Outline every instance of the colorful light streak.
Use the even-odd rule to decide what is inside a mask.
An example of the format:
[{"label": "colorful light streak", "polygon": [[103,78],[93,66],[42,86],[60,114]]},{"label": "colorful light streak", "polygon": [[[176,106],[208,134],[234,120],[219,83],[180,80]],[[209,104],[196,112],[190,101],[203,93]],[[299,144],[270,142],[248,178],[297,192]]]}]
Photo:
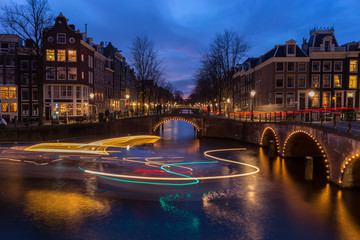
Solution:
[{"label": "colorful light streak", "polygon": [[[182,178],[168,177],[151,177],[131,175],[127,175],[101,172],[97,171],[86,170],[79,167],[79,169],[87,173],[92,174],[96,176],[101,177],[112,180],[119,181],[134,183],[150,184],[159,185],[177,185],[175,186],[197,184],[201,180],[205,180],[222,179],[239,177],[252,175],[257,173],[261,170],[259,168],[253,165],[239,162],[213,156],[209,153],[229,151],[242,151],[247,149],[245,148],[234,148],[232,149],[223,149],[211,150],[204,152],[204,156],[218,161],[231,163],[248,167],[252,168],[255,170],[250,172],[230,175],[219,176],[197,177],[192,177],[165,169],[165,167],[172,166],[177,166],[193,164],[214,163],[216,162],[200,162],[178,163],[174,163],[162,165],[161,168],[163,170],[176,175],[182,176]],[[175,183],[158,183],[141,181],[137,181],[125,180],[121,178],[132,179],[139,179],[151,181],[188,181],[188,178],[194,179],[195,182],[183,184]]]},{"label": "colorful light streak", "polygon": [[[154,170],[140,169],[136,169],[137,172],[141,172],[156,173],[165,173],[168,171]],[[190,171],[174,171],[172,172],[181,173],[190,173]]]}]

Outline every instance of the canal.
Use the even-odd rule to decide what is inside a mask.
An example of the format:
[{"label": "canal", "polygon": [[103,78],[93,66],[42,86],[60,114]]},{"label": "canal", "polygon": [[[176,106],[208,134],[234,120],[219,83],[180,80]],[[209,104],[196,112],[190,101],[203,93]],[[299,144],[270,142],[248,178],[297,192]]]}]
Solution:
[{"label": "canal", "polygon": [[[100,159],[89,154],[47,153],[31,153],[22,151],[32,144],[1,144],[0,171],[0,239],[360,239],[360,191],[356,189],[340,189],[335,185],[327,182],[322,162],[315,159],[314,170],[314,180],[310,182],[304,181],[304,159],[268,159],[266,150],[253,145],[227,139],[208,138],[196,139],[192,124],[180,121],[168,121],[160,132],[161,139],[154,143],[121,149],[113,148],[109,150],[110,155]],[[103,177],[95,174],[83,173],[84,169],[100,172],[113,172],[158,178],[173,176],[164,170],[164,164],[175,164],[180,162],[184,164],[170,167],[175,173],[190,176],[206,176],[210,179],[196,181],[196,177],[192,177],[187,181],[171,181],[172,185],[147,184],[145,180],[127,181],[118,181],[111,177]],[[252,166],[222,163],[216,160],[204,157],[204,152],[211,150],[241,148],[235,151],[228,150],[211,153],[215,157],[252,165],[259,168],[260,172],[249,175],[245,173],[255,172]],[[81,141],[89,141],[94,139],[81,139]],[[224,178],[210,178],[215,176],[221,176]],[[234,178],[228,176],[240,175]]]}]

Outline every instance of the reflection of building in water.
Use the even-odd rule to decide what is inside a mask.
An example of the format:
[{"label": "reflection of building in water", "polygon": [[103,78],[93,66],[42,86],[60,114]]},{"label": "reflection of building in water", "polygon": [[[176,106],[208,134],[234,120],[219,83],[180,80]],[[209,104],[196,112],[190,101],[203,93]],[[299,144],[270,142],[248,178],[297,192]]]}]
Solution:
[{"label": "reflection of building in water", "polygon": [[88,217],[94,216],[96,217],[107,214],[110,210],[110,206],[107,201],[101,202],[79,193],[71,193],[47,190],[34,190],[28,192],[26,195],[26,213],[34,217],[34,219],[42,221],[51,226],[57,225],[65,223],[70,224],[78,224],[84,221]]}]

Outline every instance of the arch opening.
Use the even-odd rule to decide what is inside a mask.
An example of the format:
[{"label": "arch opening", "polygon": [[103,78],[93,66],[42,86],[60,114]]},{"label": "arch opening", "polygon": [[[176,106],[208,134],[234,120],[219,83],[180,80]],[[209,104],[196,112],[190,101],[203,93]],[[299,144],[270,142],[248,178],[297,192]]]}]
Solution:
[{"label": "arch opening", "polygon": [[274,141],[275,146],[275,149],[274,149],[277,154],[280,154],[279,143],[278,138],[276,134],[274,129],[270,127],[266,127],[263,132],[261,137],[260,146],[265,147],[269,147],[269,145],[270,141]]},{"label": "arch opening", "polygon": [[310,156],[313,157],[314,169],[314,175],[320,175],[320,178],[326,177],[326,179],[330,179],[330,174],[329,165],[326,153],[324,149],[316,138],[309,133],[300,129],[289,134],[284,143],[282,154],[284,158],[298,159],[304,161],[306,156]]},{"label": "arch opening", "polygon": [[339,184],[343,187],[351,187],[360,188],[360,158],[359,154],[357,154],[345,160],[341,169],[341,175],[339,180]]},{"label": "arch opening", "polygon": [[184,118],[175,117],[173,118],[168,118],[161,121],[156,124],[155,125],[153,128],[153,132],[154,132],[163,124],[169,121],[176,120],[184,121],[189,123],[194,126],[194,127],[199,134],[201,131],[200,127],[195,123]]}]

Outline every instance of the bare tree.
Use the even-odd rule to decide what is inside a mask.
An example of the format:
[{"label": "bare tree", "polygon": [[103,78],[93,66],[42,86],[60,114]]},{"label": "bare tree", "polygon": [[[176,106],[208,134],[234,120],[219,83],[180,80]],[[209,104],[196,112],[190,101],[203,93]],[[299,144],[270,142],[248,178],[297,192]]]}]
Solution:
[{"label": "bare tree", "polygon": [[32,47],[28,49],[28,54],[31,55],[36,64],[36,76],[38,91],[39,117],[39,125],[43,125],[43,113],[44,109],[43,102],[43,84],[42,80],[44,79],[45,72],[43,64],[43,54],[42,50],[43,38],[43,30],[52,24],[53,18],[50,12],[50,8],[47,0],[28,0],[23,4],[13,3],[1,9],[0,21],[4,29],[13,34],[17,35],[24,40],[28,40],[32,43]]},{"label": "bare tree", "polygon": [[[221,101],[225,100],[231,96],[233,70],[239,62],[243,57],[248,48],[248,44],[244,40],[238,33],[228,30],[224,30],[223,34],[217,34],[214,40],[210,44],[210,49],[209,56],[216,65],[216,69],[218,77],[219,97],[219,109],[221,112]],[[225,103],[227,107],[226,100],[225,102]]]},{"label": "bare tree", "polygon": [[154,95],[152,91],[157,84],[161,85],[160,82],[163,81],[163,60],[159,57],[159,52],[155,49],[153,41],[146,36],[136,36],[131,42],[130,51],[131,61],[136,70],[136,74],[140,82],[140,93],[142,101],[142,106],[145,102],[147,97],[149,102],[151,97],[153,95]]}]

